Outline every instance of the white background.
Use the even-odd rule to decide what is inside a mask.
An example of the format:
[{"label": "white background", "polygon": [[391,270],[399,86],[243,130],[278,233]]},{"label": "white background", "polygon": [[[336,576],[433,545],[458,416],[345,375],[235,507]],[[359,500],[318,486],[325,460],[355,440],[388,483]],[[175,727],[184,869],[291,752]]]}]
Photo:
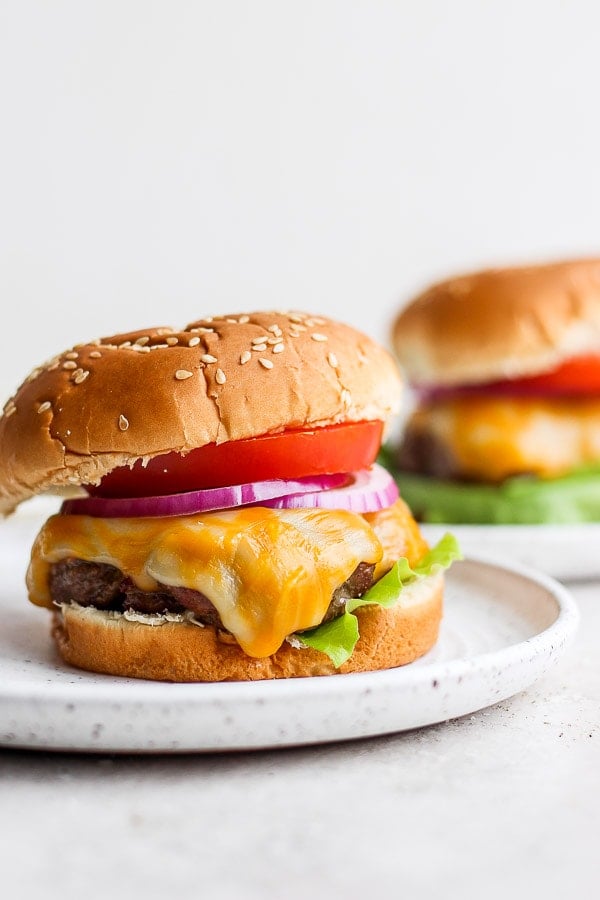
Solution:
[{"label": "white background", "polygon": [[433,279],[480,266],[597,253],[600,233],[600,7],[594,2],[450,0],[161,0],[0,0],[0,303],[8,322],[0,356],[0,385],[6,397],[34,365],[77,341],[148,325],[182,325],[203,314],[265,308],[304,308],[344,318],[384,340],[396,308]]}]

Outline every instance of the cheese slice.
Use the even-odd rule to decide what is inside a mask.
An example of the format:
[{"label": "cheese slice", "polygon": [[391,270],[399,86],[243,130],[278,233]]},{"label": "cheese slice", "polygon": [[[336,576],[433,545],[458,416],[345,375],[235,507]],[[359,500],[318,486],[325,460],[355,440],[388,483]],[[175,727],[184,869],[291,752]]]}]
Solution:
[{"label": "cheese slice", "polygon": [[[361,561],[377,564],[391,551],[389,537],[385,539],[385,550],[374,529],[362,516],[346,511],[307,509],[276,510],[254,507],[175,518],[102,519],[87,516],[55,515],[44,524],[33,545],[27,581],[30,600],[39,606],[53,606],[48,584],[49,567],[63,558],[74,558],[113,565],[130,577],[140,589],[152,591],[160,584],[190,588],[202,592],[215,606],[226,629],[231,632],[248,656],[265,657],[276,651],[288,635],[321,623],[335,589],[345,582]],[[406,517],[405,507],[398,505],[399,523]]]},{"label": "cheese slice", "polygon": [[533,473],[543,477],[557,477],[576,467],[598,463],[600,459],[600,398],[560,398],[477,396],[464,396],[430,403],[418,409],[412,416],[411,429],[431,433],[453,455],[458,469],[463,476],[481,481],[500,481],[515,474]]}]

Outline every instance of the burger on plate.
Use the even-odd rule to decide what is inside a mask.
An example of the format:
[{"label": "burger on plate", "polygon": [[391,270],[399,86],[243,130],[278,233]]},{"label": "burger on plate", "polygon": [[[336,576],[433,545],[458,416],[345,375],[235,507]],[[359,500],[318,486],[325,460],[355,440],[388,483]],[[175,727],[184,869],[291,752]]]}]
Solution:
[{"label": "burger on plate", "polygon": [[410,663],[435,644],[442,612],[443,569],[458,554],[450,537],[430,551],[390,475],[375,463],[386,423],[397,408],[401,380],[391,355],[369,337],[343,324],[309,314],[264,312],[201,319],[183,329],[151,328],[76,345],[32,373],[7,403],[0,421],[0,509],[6,514],[36,492],[79,490],[44,524],[35,541],[26,578],[30,601],[52,611],[52,633],[64,661],[85,669],[119,675],[171,681],[251,680],[372,670]]},{"label": "burger on plate", "polygon": [[401,310],[393,326],[393,347],[413,390],[413,410],[406,422],[399,445],[389,451],[388,465],[395,471],[402,495],[418,519],[430,522],[510,524],[600,522],[600,260],[591,259],[524,267],[487,270],[435,284]]}]

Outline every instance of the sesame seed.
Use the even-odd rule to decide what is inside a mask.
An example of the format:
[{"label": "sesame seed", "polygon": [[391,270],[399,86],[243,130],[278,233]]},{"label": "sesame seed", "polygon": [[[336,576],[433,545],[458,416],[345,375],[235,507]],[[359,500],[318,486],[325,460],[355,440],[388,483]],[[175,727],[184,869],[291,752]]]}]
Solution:
[{"label": "sesame seed", "polygon": [[283,352],[285,348],[283,343],[279,343],[275,345],[274,345],[272,349],[272,351],[274,354]]},{"label": "sesame seed", "polygon": [[76,363],[72,360],[67,360],[69,361],[64,362],[62,366],[62,368],[68,370],[68,369],[72,369],[74,370],[78,368]]},{"label": "sesame seed", "polygon": [[278,324],[273,324],[267,328],[268,331],[276,335],[281,335],[282,332],[280,326],[276,325]]},{"label": "sesame seed", "polygon": [[228,323],[233,324],[238,324],[238,320],[234,318],[227,318],[224,320]]},{"label": "sesame seed", "polygon": [[259,358],[259,362],[264,368],[268,369],[272,369],[273,367],[273,362],[267,359],[263,358]]},{"label": "sesame seed", "polygon": [[264,343],[255,344],[252,346],[252,350],[255,351],[265,351],[267,348],[267,344],[263,342]]},{"label": "sesame seed", "polygon": [[180,369],[175,372],[175,378],[178,380],[185,380],[193,376],[192,371]]},{"label": "sesame seed", "polygon": [[17,408],[13,400],[11,398],[6,404],[3,410],[4,414],[7,418],[16,412]]},{"label": "sesame seed", "polygon": [[317,342],[325,342],[328,340],[327,336],[320,333],[312,333],[311,336],[312,339]]},{"label": "sesame seed", "polygon": [[164,349],[168,348],[168,344],[165,342],[161,343],[159,343],[151,345],[150,344],[150,348],[151,350],[160,349]]},{"label": "sesame seed", "polygon": [[176,337],[168,337],[167,339],[166,337],[166,342],[169,346],[173,346],[177,344],[178,344],[178,338]]},{"label": "sesame seed", "polygon": [[290,329],[289,334],[290,336],[294,338],[298,338],[301,337],[301,333],[297,331],[291,330]]},{"label": "sesame seed", "polygon": [[77,370],[73,375],[73,379],[74,383],[79,385],[85,381],[89,375],[89,371],[85,370]]},{"label": "sesame seed", "polygon": [[50,401],[45,401],[40,404],[37,411],[39,415],[40,414],[43,413],[51,408],[51,404]]},{"label": "sesame seed", "polygon": [[224,384],[226,381],[226,376],[222,369],[218,368],[217,369],[215,375],[215,380],[216,380],[218,384]]},{"label": "sesame seed", "polygon": [[140,337],[136,339],[135,344],[140,346],[144,346],[145,345],[149,342],[150,338],[148,335],[145,335]]},{"label": "sesame seed", "polygon": [[78,353],[73,351],[72,351],[65,354],[65,359],[72,360],[76,360],[78,357]]},{"label": "sesame seed", "polygon": [[126,349],[130,347],[131,347],[132,342],[128,340],[125,341],[118,345],[118,349]]},{"label": "sesame seed", "polygon": [[327,360],[331,367],[336,368],[338,367],[338,360],[336,355],[332,352],[331,351],[328,355]]},{"label": "sesame seed", "polygon": [[120,414],[118,422],[118,426],[121,431],[126,431],[129,427],[129,422],[127,418],[122,414]]},{"label": "sesame seed", "polygon": [[103,355],[99,351],[95,350],[96,351],[91,351],[89,355],[91,359],[92,358],[99,358]]},{"label": "sesame seed", "polygon": [[240,364],[244,365],[245,364],[251,359],[251,355],[250,351],[245,350],[241,355],[240,358]]},{"label": "sesame seed", "polygon": [[289,321],[295,323],[300,324],[303,320],[303,316],[296,314],[290,314],[289,317]]},{"label": "sesame seed", "polygon": [[249,321],[250,317],[247,315],[241,315],[238,320],[239,324],[247,324]]},{"label": "sesame seed", "polygon": [[169,327],[161,327],[163,328],[158,328],[155,330],[155,334],[158,335],[162,336],[167,334],[171,334],[173,331],[173,329]]},{"label": "sesame seed", "polygon": [[267,343],[270,344],[277,344],[282,343],[284,339],[283,338],[282,336],[275,336],[267,339]]},{"label": "sesame seed", "polygon": [[318,317],[313,317],[312,322],[316,325],[321,326],[326,324],[326,320],[322,318]]},{"label": "sesame seed", "polygon": [[201,361],[207,364],[215,363],[217,362],[217,358],[209,354],[205,354],[201,356]]},{"label": "sesame seed", "polygon": [[346,389],[341,390],[341,399],[344,406],[350,407],[352,403],[352,398],[350,392]]},{"label": "sesame seed", "polygon": [[200,342],[200,338],[197,336],[191,337],[188,343],[188,346],[191,347],[197,346]]},{"label": "sesame seed", "polygon": [[254,344],[261,344],[265,342],[265,340],[267,340],[266,336],[262,335],[263,336],[255,336],[251,338],[251,343]]}]

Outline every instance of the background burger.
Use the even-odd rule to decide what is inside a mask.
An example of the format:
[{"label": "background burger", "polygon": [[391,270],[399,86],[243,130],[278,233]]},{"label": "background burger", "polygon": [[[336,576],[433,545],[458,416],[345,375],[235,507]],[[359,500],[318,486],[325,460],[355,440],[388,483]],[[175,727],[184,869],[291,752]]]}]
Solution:
[{"label": "background burger", "polygon": [[260,313],[202,319],[179,331],[158,327],[78,345],[32,373],[5,406],[0,423],[0,506],[5,513],[36,492],[84,486],[81,496],[67,500],[42,528],[32,548],[27,584],[31,602],[53,610],[53,635],[64,660],[81,668],[121,675],[179,681],[260,679],[368,670],[406,664],[428,650],[436,641],[442,608],[442,569],[457,554],[450,538],[430,552],[388,472],[375,464],[385,423],[397,407],[401,381],[391,355],[362,333],[321,317],[302,314]]},{"label": "background burger", "polygon": [[412,302],[398,315],[393,328],[393,348],[414,389],[414,410],[407,420],[400,445],[391,451],[388,462],[395,471],[402,495],[418,518],[431,522],[476,523],[532,523],[600,521],[600,260],[577,260],[555,264],[484,271],[435,284]]}]

